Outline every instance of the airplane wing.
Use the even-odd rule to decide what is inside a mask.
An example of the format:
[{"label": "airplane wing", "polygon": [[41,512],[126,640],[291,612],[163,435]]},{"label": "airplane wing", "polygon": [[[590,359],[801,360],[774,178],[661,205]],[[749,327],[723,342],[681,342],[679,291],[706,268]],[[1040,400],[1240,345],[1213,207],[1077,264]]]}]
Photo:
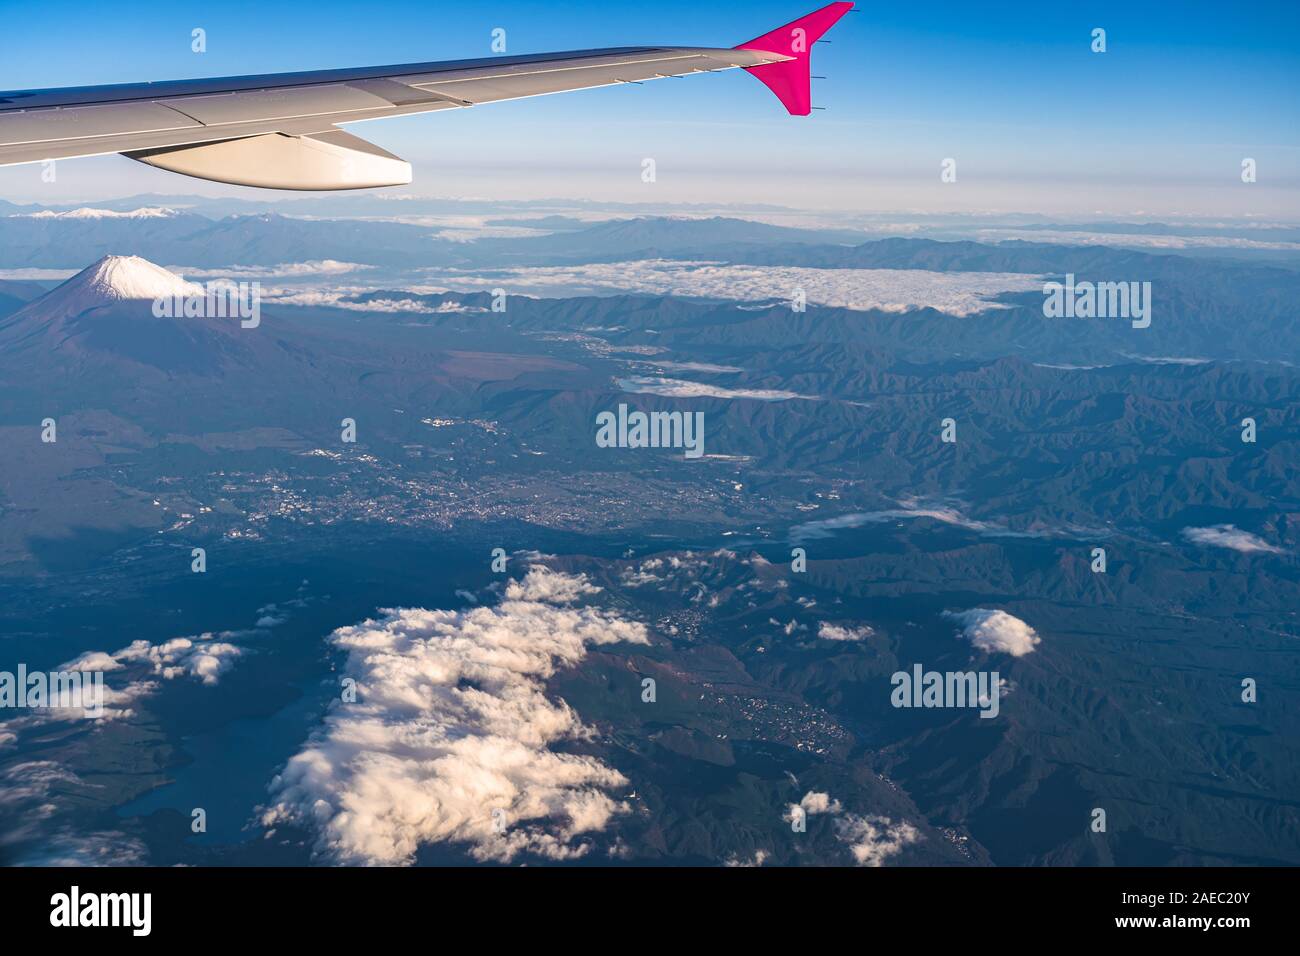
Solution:
[{"label": "airplane wing", "polygon": [[115,153],[167,170],[214,181],[279,189],[334,190],[405,184],[411,182],[410,164],[340,128],[338,124],[479,105],[518,98],[738,68],[748,70],[772,89],[793,115],[809,114],[810,47],[853,3],[839,1],[734,49],[687,47],[635,47],[339,70],[0,93],[0,165]]}]

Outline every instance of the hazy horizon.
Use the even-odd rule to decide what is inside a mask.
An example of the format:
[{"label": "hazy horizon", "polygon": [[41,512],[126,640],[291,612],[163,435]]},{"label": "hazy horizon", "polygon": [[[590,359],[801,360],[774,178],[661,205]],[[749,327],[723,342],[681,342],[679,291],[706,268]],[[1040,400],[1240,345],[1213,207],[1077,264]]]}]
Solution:
[{"label": "hazy horizon", "polygon": [[[1266,3],[1224,17],[1212,5],[1186,4],[1175,21],[1147,8],[1115,3],[1093,4],[1087,12],[1038,9],[1022,2],[992,11],[944,3],[916,11],[860,6],[816,52],[813,116],[791,118],[762,86],[738,71],[551,96],[347,127],[413,163],[418,194],[458,194],[508,201],[568,196],[616,202],[768,202],[797,208],[892,212],[1017,213],[1300,218],[1300,66],[1294,5]],[[342,3],[317,3],[306,21],[291,10],[257,10],[238,4],[221,8],[146,1],[106,10],[76,10],[77,31],[63,32],[71,4],[54,3],[34,8],[7,28],[0,89],[14,90],[491,56],[491,31],[504,29],[507,54],[659,43],[732,46],[806,12],[806,4],[767,1],[743,6],[669,3],[642,10],[581,2],[546,11],[527,4],[395,4],[359,32]],[[267,191],[189,182],[116,156],[58,162],[56,182],[44,182],[40,163],[0,169],[0,196],[22,202],[97,201],[145,192],[264,197]],[[205,30],[206,53],[191,52],[193,29]],[[955,160],[956,182],[940,182],[941,164]],[[1093,52],[1093,30],[1106,30],[1106,52]],[[1255,160],[1256,182],[1241,181],[1245,159]],[[655,182],[641,180],[645,159],[656,161]]]}]

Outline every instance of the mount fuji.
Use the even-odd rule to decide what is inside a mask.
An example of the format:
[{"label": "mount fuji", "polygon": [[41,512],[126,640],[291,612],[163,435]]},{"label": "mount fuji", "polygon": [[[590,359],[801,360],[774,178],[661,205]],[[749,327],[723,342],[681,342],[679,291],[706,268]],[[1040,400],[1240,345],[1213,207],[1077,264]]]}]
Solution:
[{"label": "mount fuji", "polygon": [[47,321],[70,318],[116,302],[157,299],[167,297],[203,294],[202,286],[185,282],[183,278],[140,257],[108,254],[27,307]]},{"label": "mount fuji", "polygon": [[154,302],[204,295],[204,288],[140,257],[108,255],[0,321],[0,367],[9,367],[16,376],[35,371],[83,376],[98,370],[132,379],[170,378],[187,375],[210,376],[225,374],[236,367],[250,368],[295,351],[291,343],[284,342],[274,331],[259,337],[242,328],[237,318],[160,317],[155,315]]},{"label": "mount fuji", "polygon": [[[300,432],[376,409],[391,417],[391,407],[418,401],[464,401],[493,376],[459,354],[437,347],[428,330],[363,319],[354,312],[267,306],[260,309],[259,323],[248,327],[232,308],[225,317],[176,315],[175,301],[204,294],[205,289],[141,257],[108,255],[0,320],[0,422],[6,409],[38,404],[41,408],[104,409],[158,433],[194,434],[271,423]],[[167,300],[172,309],[155,309],[158,300]]]}]

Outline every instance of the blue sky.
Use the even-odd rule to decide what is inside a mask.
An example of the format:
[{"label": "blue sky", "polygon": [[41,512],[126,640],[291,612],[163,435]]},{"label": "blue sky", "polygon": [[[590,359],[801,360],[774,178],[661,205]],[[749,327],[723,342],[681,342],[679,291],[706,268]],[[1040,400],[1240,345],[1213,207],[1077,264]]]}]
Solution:
[{"label": "blue sky", "polygon": [[[415,163],[418,194],[527,198],[569,196],[614,200],[774,202],[800,206],[895,210],[1297,217],[1300,182],[1300,6],[1292,2],[1227,6],[1207,3],[929,3],[859,5],[816,51],[814,102],[827,108],[806,119],[788,117],[761,84],[737,72],[521,101],[447,114],[364,124],[351,128]],[[0,89],[19,89],[488,56],[492,29],[506,29],[509,54],[646,43],[732,46],[813,9],[818,2],[494,3],[246,3],[125,2],[109,4],[1,1]],[[113,157],[62,163],[57,191],[40,182],[36,167],[0,170],[0,196],[93,198],[150,189],[168,192],[240,192],[232,187],[206,187]],[[1256,158],[1260,182],[1245,188],[1239,181],[1242,158]],[[655,157],[660,176],[651,187],[639,180],[642,158]],[[1090,52],[1092,28],[1107,30],[1107,53]],[[939,183],[940,163],[957,160],[957,183]],[[191,53],[190,31],[207,30],[208,52]]]}]

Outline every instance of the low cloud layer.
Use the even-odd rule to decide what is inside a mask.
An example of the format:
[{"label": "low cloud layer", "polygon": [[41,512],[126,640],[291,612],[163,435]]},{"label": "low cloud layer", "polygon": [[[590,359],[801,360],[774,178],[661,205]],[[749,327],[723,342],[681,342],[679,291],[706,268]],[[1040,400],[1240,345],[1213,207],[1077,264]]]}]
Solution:
[{"label": "low cloud layer", "polygon": [[418,298],[402,297],[401,293],[394,293],[393,297],[375,298],[360,300],[360,296],[371,291],[363,288],[351,288],[331,290],[286,288],[264,289],[264,298],[269,302],[280,305],[329,308],[368,313],[436,315],[458,313],[480,313],[488,311],[481,306],[466,306],[451,300],[433,306]]},{"label": "low cloud layer", "polygon": [[9,865],[50,867],[93,866],[132,866],[147,863],[147,850],[140,841],[120,831],[94,831],[74,830],[64,825],[50,824],[67,792],[78,792],[91,785],[70,770],[52,760],[31,760],[9,764],[0,775],[0,855]]},{"label": "low cloud layer", "polygon": [[368,265],[327,259],[261,266],[235,265],[218,268],[204,268],[188,266],[168,266],[169,271],[192,278],[225,278],[235,280],[247,280],[269,278],[299,278],[341,275],[372,268]]},{"label": "low cloud layer", "polygon": [[926,502],[919,499],[905,498],[899,502],[900,507],[868,512],[857,512],[804,523],[791,528],[790,541],[795,544],[832,537],[841,530],[903,520],[926,518],[989,537],[1037,537],[1049,533],[1045,530],[1017,531],[1000,524],[968,517],[951,502]]},{"label": "low cloud layer", "polygon": [[1067,229],[1018,229],[1014,227],[977,229],[976,236],[982,241],[1003,241],[1011,239],[1029,242],[1094,246],[1163,249],[1207,249],[1222,248],[1256,250],[1300,251],[1300,243],[1279,240],[1255,239],[1224,235],[1181,235],[1071,230]]},{"label": "low cloud layer", "polygon": [[783,401],[797,399],[817,401],[817,397],[784,390],[734,388],[665,377],[635,376],[616,380],[622,391],[638,394],[650,394],[675,398],[702,398],[747,399],[763,401]]},{"label": "low cloud layer", "polygon": [[674,371],[697,372],[716,374],[737,374],[745,371],[740,367],[701,362],[684,362],[663,361],[651,363],[660,368]]},{"label": "low cloud layer", "polygon": [[1243,553],[1283,553],[1283,549],[1269,544],[1258,536],[1240,529],[1230,523],[1206,527],[1191,527],[1184,529],[1183,536],[1188,540],[1197,544],[1227,548]]},{"label": "low cloud layer", "polygon": [[809,302],[858,310],[877,310],[900,313],[930,307],[948,314],[963,316],[1005,307],[990,300],[1003,293],[1041,291],[1043,277],[1025,274],[982,272],[942,272],[906,269],[847,269],[734,265],[698,261],[640,260],[623,262],[522,268],[497,272],[488,277],[443,275],[440,280],[457,288],[488,288],[501,285],[526,295],[561,296],[623,292],[708,298],[741,302],[789,302],[800,288]]},{"label": "low cloud layer", "polygon": [[1041,640],[1036,631],[1024,621],[1002,610],[976,608],[960,612],[944,612],[944,616],[961,624],[961,635],[975,647],[987,653],[1005,653],[1017,658],[1033,652]]},{"label": "low cloud layer", "polygon": [[263,812],[263,824],[295,823],[316,832],[315,854],[341,863],[387,865],[411,864],[420,845],[439,843],[464,844],[475,859],[508,862],[525,853],[558,860],[583,856],[592,846],[582,835],[601,831],[630,807],[607,792],[627,786],[626,778],[594,757],[551,750],[553,743],[586,738],[592,733],[564,701],[548,698],[544,682],[559,669],[575,666],[592,646],[648,643],[645,626],[592,606],[569,606],[600,591],[585,578],[534,566],[522,581],[511,581],[499,606],[456,610],[392,609],[377,619],[335,631],[330,642],[349,655],[340,675],[356,680],[356,702],[336,701],[318,731],[271,784],[273,803]]}]

